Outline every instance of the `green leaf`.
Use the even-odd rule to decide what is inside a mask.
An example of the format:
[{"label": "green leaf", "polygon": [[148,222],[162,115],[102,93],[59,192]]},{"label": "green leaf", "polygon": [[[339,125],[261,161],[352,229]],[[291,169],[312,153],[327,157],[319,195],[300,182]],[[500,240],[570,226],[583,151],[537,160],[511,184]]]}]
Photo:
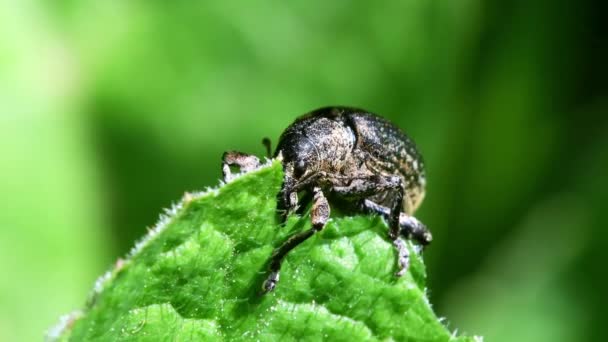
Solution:
[{"label": "green leaf", "polygon": [[267,274],[267,264],[272,251],[294,232],[309,228],[309,217],[291,217],[283,228],[278,224],[276,214],[276,195],[282,183],[282,167],[276,160],[270,165],[240,177],[221,187],[198,194],[186,194],[181,202],[167,213],[145,239],[136,246],[129,257],[100,279],[85,309],[66,318],[54,334],[62,340],[104,340],[113,341],[136,340],[262,340],[321,340],[474,341],[474,338],[454,337],[433,313],[425,293],[425,270],[421,259],[408,243],[412,255],[410,270],[401,278],[395,278],[395,252],[387,238],[387,227],[381,218],[374,216],[334,216],[324,230],[293,250],[283,264],[280,281],[275,291],[265,295],[260,294],[261,285]]}]

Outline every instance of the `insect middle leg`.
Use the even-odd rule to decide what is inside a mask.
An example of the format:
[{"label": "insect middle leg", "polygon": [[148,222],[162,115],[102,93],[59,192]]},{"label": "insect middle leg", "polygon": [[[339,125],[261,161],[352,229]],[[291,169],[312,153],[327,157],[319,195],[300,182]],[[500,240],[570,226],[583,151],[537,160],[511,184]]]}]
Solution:
[{"label": "insect middle leg", "polygon": [[346,196],[357,196],[363,198],[377,194],[383,191],[393,191],[393,202],[391,207],[388,211],[385,216],[388,220],[389,228],[389,238],[392,240],[397,252],[398,262],[398,271],[394,274],[397,276],[402,276],[409,266],[409,253],[402,239],[400,239],[400,218],[402,211],[404,191],[401,178],[396,176],[383,176],[374,175],[370,176],[362,177],[351,179],[346,184],[339,186],[335,186],[331,189],[336,193]]},{"label": "insect middle leg", "polygon": [[269,292],[273,290],[279,280],[279,275],[282,262],[284,258],[290,251],[313,235],[317,232],[323,229],[329,218],[330,214],[330,208],[327,200],[320,188],[316,187],[313,190],[314,195],[311,213],[312,228],[303,232],[292,235],[291,237],[273,252],[270,263],[270,273],[266,280],[263,284],[262,288],[264,292]]},{"label": "insect middle leg", "polygon": [[[419,243],[424,246],[428,245],[432,240],[432,234],[424,224],[414,217],[402,212],[399,218],[400,234],[407,239],[413,238]],[[384,206],[382,206],[366,198],[363,202],[363,206],[365,210],[382,216],[388,220],[390,213],[390,209]]]},{"label": "insect middle leg", "polygon": [[409,252],[404,242],[400,237],[400,232],[399,219],[403,203],[404,191],[401,178],[397,178],[394,190],[396,194],[393,200],[393,206],[392,206],[389,218],[389,238],[393,239],[393,244],[397,250],[398,258],[398,270],[395,274],[395,276],[399,277],[406,273],[409,263]]}]

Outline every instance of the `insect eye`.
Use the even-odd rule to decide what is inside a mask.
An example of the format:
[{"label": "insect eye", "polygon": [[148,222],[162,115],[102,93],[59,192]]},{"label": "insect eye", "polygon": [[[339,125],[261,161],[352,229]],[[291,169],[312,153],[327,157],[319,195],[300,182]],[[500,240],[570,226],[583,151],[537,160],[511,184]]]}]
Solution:
[{"label": "insect eye", "polygon": [[302,175],[306,172],[307,168],[305,167],[307,166],[305,161],[304,160],[300,160],[295,163],[294,170],[295,176],[298,177]]}]

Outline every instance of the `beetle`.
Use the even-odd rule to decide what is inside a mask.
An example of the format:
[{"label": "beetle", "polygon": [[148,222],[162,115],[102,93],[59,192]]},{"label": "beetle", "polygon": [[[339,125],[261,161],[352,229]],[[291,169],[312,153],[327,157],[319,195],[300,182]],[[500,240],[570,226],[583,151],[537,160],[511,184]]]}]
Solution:
[{"label": "beetle", "polygon": [[[403,276],[410,262],[408,251],[401,237],[414,240],[424,246],[431,242],[432,235],[425,225],[412,216],[424,198],[426,181],[423,160],[414,142],[396,126],[386,119],[365,110],[348,107],[323,107],[297,118],[282,134],[272,157],[282,157],[284,176],[282,187],[277,196],[277,209],[283,222],[299,208],[298,193],[312,195],[311,217],[312,227],[308,230],[294,234],[273,252],[269,265],[269,274],[262,287],[264,292],[271,292],[278,284],[281,262],[290,251],[323,228],[330,218],[330,200],[342,203],[358,212],[373,213],[383,216],[388,222],[388,235],[397,251],[397,276]],[[232,178],[231,167],[236,166],[243,172],[248,172],[260,166],[259,157],[235,151],[224,152],[222,160],[223,177],[226,182]],[[271,149],[269,139],[263,139],[269,154]]]}]

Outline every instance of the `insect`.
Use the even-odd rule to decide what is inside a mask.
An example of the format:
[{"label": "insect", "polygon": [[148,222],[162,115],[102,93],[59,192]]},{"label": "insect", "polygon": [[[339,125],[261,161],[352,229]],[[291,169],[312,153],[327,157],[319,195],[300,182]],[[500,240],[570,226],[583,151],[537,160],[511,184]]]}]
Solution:
[{"label": "insect", "polygon": [[[412,215],[424,198],[426,181],[423,160],[413,141],[398,128],[386,119],[361,109],[346,107],[326,107],[315,110],[296,119],[282,134],[273,156],[282,158],[284,173],[283,185],[277,197],[277,209],[283,221],[299,207],[298,194],[306,194],[312,198],[311,215],[312,227],[308,230],[294,234],[272,253],[269,268],[269,274],[263,285],[263,292],[271,292],[277,286],[282,261],[289,252],[324,227],[330,216],[330,202],[339,202],[356,211],[382,215],[388,222],[388,235],[397,251],[397,276],[403,275],[409,266],[409,253],[401,237],[415,240],[423,246],[428,245],[432,239],[430,231]],[[222,170],[225,182],[231,179],[231,166],[238,166],[242,172],[250,171],[260,166],[260,161],[256,156],[228,150],[223,156]],[[265,144],[270,155],[270,141],[265,139]]]}]

